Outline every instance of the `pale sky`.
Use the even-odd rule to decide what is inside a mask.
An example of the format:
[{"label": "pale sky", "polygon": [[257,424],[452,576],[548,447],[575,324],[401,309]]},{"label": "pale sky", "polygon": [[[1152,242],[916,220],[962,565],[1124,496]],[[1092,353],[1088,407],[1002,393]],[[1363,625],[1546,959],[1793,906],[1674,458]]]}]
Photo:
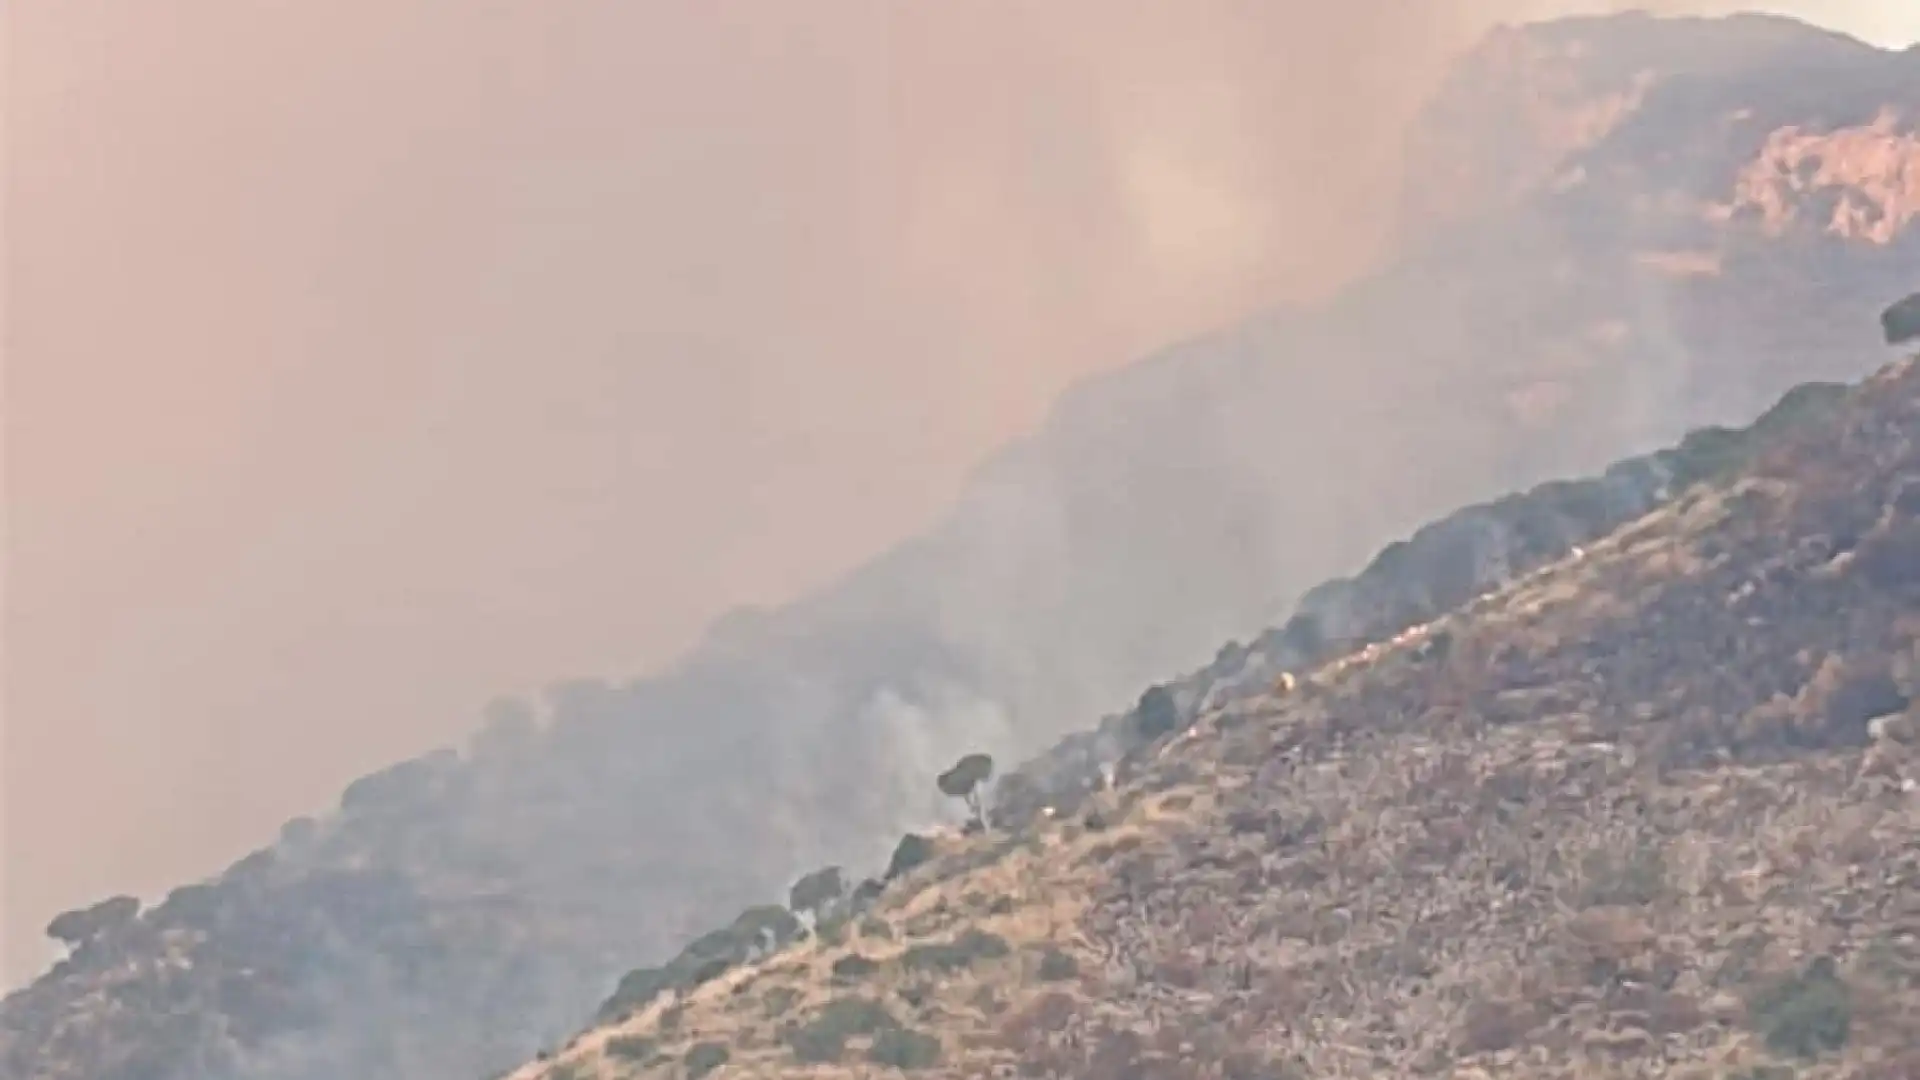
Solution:
[{"label": "pale sky", "polygon": [[[1275,0],[992,0],[954,5],[627,0],[546,5],[407,0],[263,4],[253,0],[47,0],[6,5],[4,740],[0,744],[0,984],[21,978],[48,958],[38,931],[54,913],[120,891],[153,896],[270,840],[282,820],[326,807],[355,775],[459,737],[486,698],[582,673],[626,677],[668,661],[719,611],[811,588],[933,520],[980,457],[1031,426],[1071,380],[1274,301],[1318,297],[1369,263],[1392,189],[1397,130],[1447,55],[1490,23],[1548,11],[1530,0],[1279,2]],[[1889,43],[1920,38],[1920,3],[1834,0],[1785,8]]]}]

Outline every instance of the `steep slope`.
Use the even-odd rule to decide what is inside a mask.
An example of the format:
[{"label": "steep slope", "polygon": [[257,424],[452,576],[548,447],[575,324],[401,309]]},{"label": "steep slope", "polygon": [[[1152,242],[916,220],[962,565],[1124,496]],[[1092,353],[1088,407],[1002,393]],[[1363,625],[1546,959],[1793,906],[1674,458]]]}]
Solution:
[{"label": "steep slope", "polygon": [[1920,361],[1886,369],[1818,420],[1781,431],[1747,466],[1432,622],[1303,672],[1295,685],[1218,710],[1152,744],[1133,773],[1078,814],[945,841],[829,933],[813,934],[591,1032],[515,1077],[979,1077],[1744,1076],[1911,1077],[1920,1067],[1920,629]]},{"label": "steep slope", "polygon": [[[984,468],[944,525],[790,608],[733,617],[670,673],[622,686],[587,679],[555,687],[544,709],[503,700],[470,747],[404,763],[351,785],[337,814],[290,823],[277,844],[139,914],[120,903],[68,923],[74,955],[0,1007],[0,1075],[99,1080],[391,1076],[467,1079],[575,1030],[629,968],[663,960],[725,912],[777,895],[800,871],[823,864],[878,865],[900,832],[948,813],[925,779],[974,748],[1019,761],[1131,701],[1142,685],[1203,663],[1222,639],[1257,636],[1301,606],[1337,622],[1352,596],[1327,609],[1300,598],[1308,585],[1354,571],[1353,558],[1453,508],[1666,445],[1694,426],[1746,417],[1799,381],[1857,378],[1872,364],[1878,309],[1920,277],[1920,235],[1909,209],[1917,54],[1884,54],[1795,23],[1579,21],[1508,32],[1587,56],[1598,70],[1638,70],[1643,55],[1720,58],[1649,86],[1616,121],[1543,157],[1545,177],[1431,229],[1401,258],[1319,311],[1276,316],[1191,342],[1068,394],[1043,431]],[[1658,501],[1663,472],[1626,472],[1598,503],[1553,512],[1543,536],[1476,518],[1447,532],[1475,587],[1536,563]],[[1365,594],[1334,642],[1398,618]],[[1290,653],[1265,646],[1221,681],[1252,685]],[[1080,739],[1049,762],[1103,760]]]}]

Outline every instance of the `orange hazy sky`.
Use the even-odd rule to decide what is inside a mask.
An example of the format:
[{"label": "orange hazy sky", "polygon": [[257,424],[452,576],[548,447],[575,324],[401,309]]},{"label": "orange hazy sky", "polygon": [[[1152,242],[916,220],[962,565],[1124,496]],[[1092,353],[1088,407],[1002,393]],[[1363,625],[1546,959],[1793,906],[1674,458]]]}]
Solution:
[{"label": "orange hazy sky", "polygon": [[[324,808],[354,775],[459,736],[485,698],[577,674],[633,675],[671,659],[721,610],[810,588],[934,518],[981,455],[1032,425],[1072,379],[1265,304],[1319,296],[1369,264],[1392,196],[1398,128],[1446,56],[1493,20],[1548,12],[1548,2],[989,0],[966,4],[452,0],[28,0],[5,9],[5,708],[0,755],[0,985],[45,962],[39,929],[54,912],[118,891],[152,895],[268,841],[284,818]],[[1920,4],[1831,2],[1801,10],[1885,39],[1920,35]]]}]

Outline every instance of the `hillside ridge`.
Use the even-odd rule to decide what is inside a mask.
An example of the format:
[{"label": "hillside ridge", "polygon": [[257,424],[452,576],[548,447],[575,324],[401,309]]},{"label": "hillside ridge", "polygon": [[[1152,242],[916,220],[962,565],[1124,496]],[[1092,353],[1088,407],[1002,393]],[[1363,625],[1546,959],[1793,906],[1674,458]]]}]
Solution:
[{"label": "hillside ridge", "polygon": [[1598,1076],[1907,1078],[1920,1061],[1920,703],[1920,366],[1920,356],[1890,365],[1817,414],[1776,426],[1740,460],[1597,539],[1387,640],[1345,652],[1156,737],[1136,768],[1072,813],[937,840],[925,858],[831,922],[765,945],[764,954],[616,1015],[514,1080],[706,1076],[939,1077]]}]

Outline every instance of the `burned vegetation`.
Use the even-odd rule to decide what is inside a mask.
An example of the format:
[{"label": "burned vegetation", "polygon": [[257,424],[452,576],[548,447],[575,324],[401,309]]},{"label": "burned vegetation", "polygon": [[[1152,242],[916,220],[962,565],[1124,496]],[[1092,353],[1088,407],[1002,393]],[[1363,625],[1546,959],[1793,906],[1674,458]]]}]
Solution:
[{"label": "burned vegetation", "polygon": [[[863,1076],[1118,1078],[1671,1076],[1907,1078],[1920,1070],[1920,543],[1920,371],[1908,361],[1830,400],[1624,525],[1427,620],[1329,652],[1282,685],[1167,724],[1164,701],[1116,782],[1081,794],[1071,811],[1003,819],[969,802],[970,829],[923,838],[859,901],[832,899],[812,926],[703,982],[687,982],[591,1032],[521,1077]],[[941,790],[978,791],[952,773]],[[646,1060],[614,1052],[638,1039]]]}]

